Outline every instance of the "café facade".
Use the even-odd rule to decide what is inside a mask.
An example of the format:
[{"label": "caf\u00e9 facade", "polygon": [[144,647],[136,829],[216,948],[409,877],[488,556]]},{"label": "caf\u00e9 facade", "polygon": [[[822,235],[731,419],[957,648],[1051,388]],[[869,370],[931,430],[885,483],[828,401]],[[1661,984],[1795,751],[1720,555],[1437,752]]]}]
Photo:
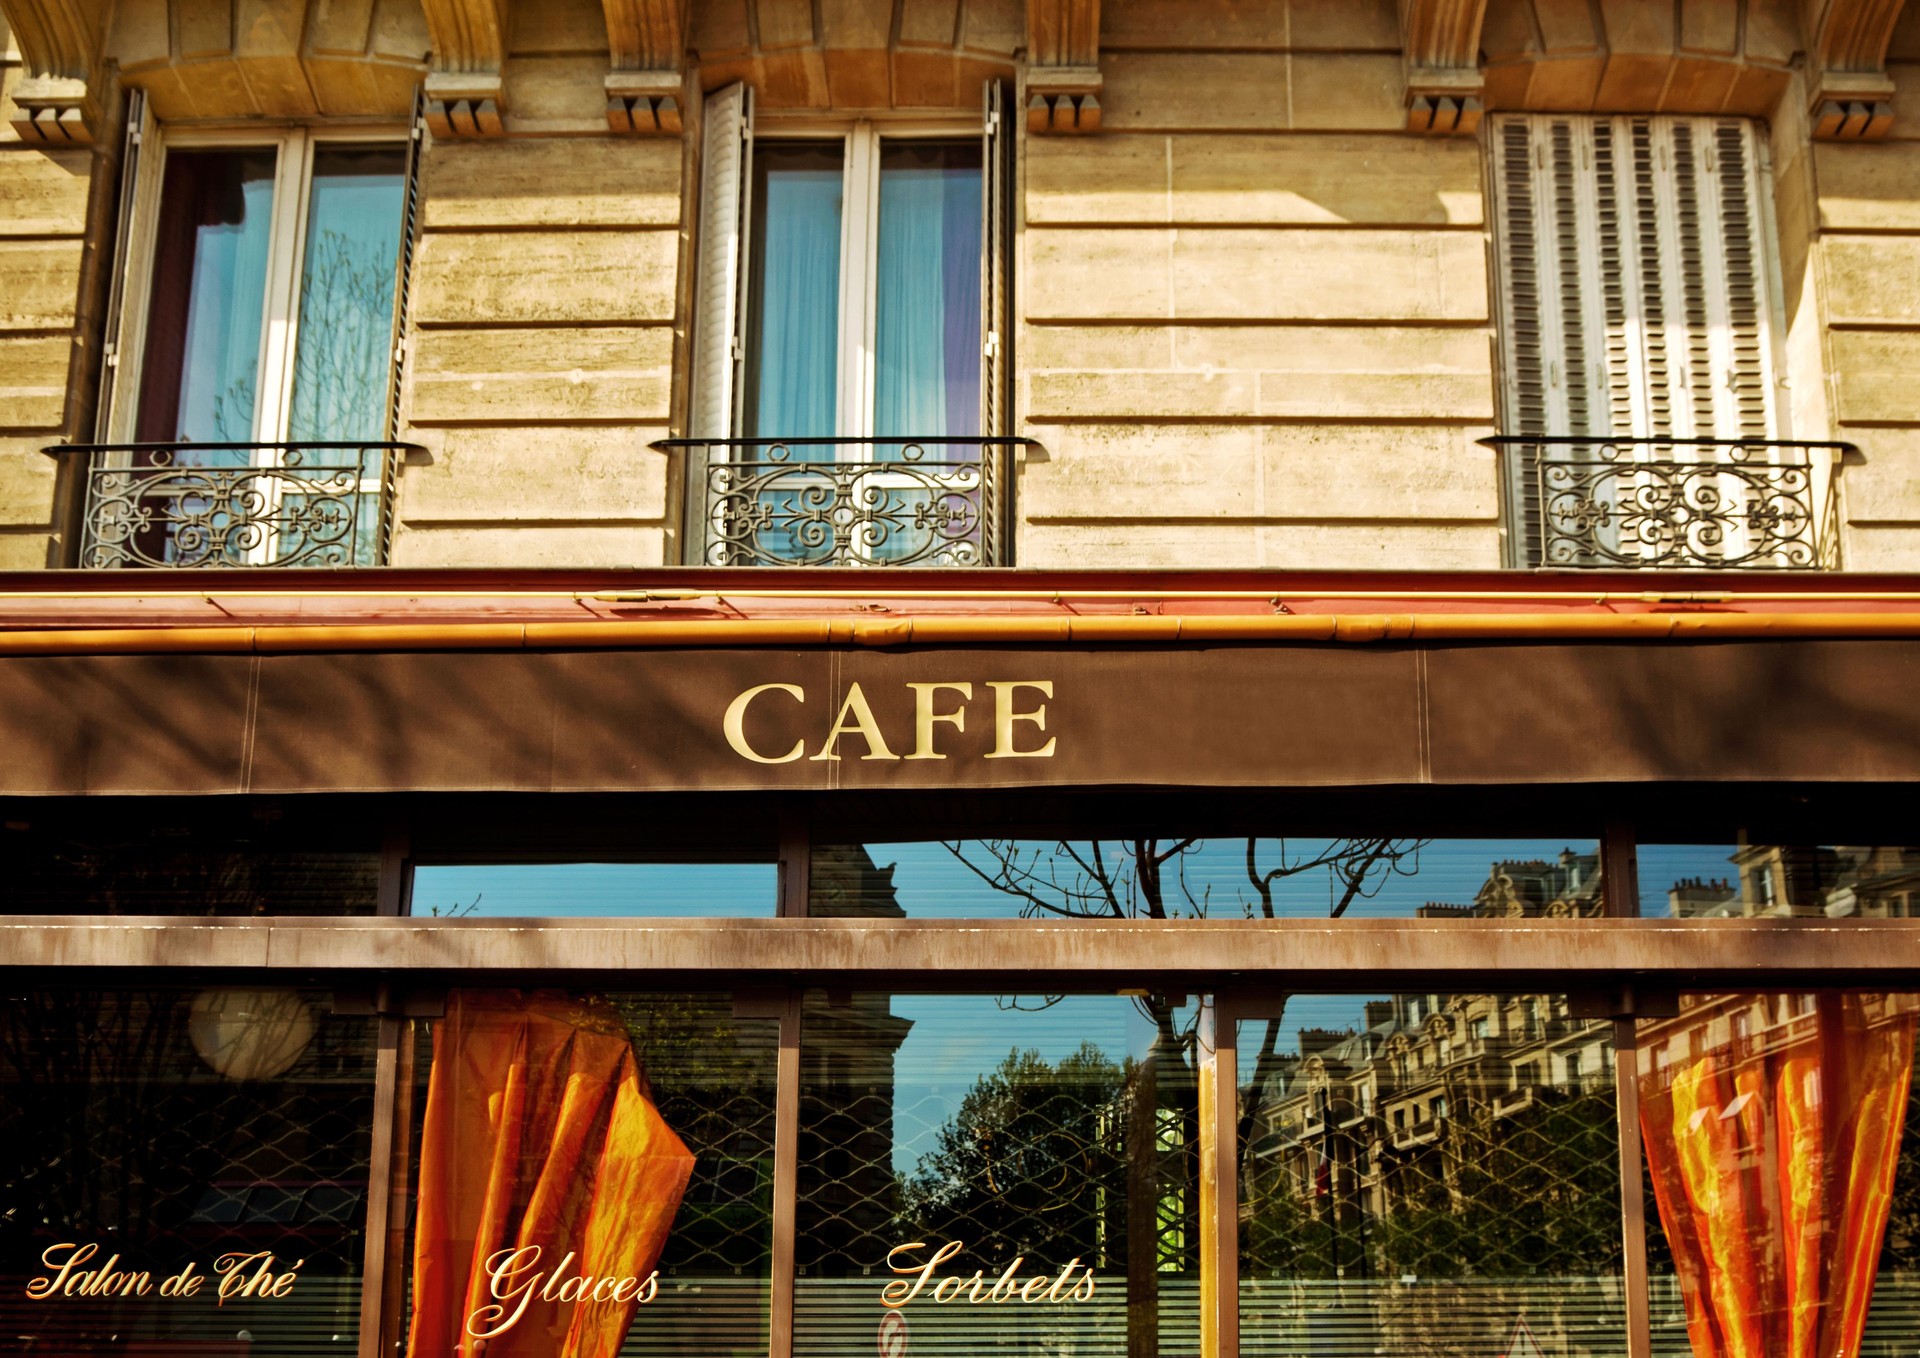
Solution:
[{"label": "caf\u00e9 facade", "polygon": [[1919,6],[1857,0],[0,0],[0,1353],[47,1358],[1483,1358],[1915,1358],[1920,1322],[1920,704]]},{"label": "caf\u00e9 facade", "polygon": [[1920,1002],[1920,851],[1907,845],[1920,746],[1913,581],[1889,576],[1786,591],[1720,578],[1532,580],[1185,573],[725,573],[684,570],[265,591],[189,576],[184,588],[11,593],[0,699],[5,728],[4,1321],[21,1352],[71,1354],[822,1354],[1906,1354],[1920,1313],[1920,1136],[1912,1077]]}]

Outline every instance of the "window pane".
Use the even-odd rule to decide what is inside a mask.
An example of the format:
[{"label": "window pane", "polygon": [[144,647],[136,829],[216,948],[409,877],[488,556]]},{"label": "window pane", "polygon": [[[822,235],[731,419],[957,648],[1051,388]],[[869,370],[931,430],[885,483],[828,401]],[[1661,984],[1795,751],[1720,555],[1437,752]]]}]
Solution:
[{"label": "window pane", "polygon": [[[322,1355],[351,1351],[358,1332],[373,1105],[374,1020],[333,1016],[326,996],[277,988],[219,988],[198,991],[14,991],[0,1008],[0,1257],[5,1259],[0,1315],[10,1347],[56,1354]],[[70,1261],[74,1266],[52,1295],[35,1299],[26,1289],[51,1280]],[[276,1295],[239,1290],[264,1267]],[[185,1296],[167,1282],[190,1274],[200,1282]],[[94,1271],[92,1296],[69,1283]],[[106,1269],[125,1281],[101,1291]]]},{"label": "window pane", "polygon": [[1684,996],[1678,1017],[1637,1022],[1640,1101],[1649,1185],[1648,1227],[1655,1353],[1674,1356],[1730,1353],[1892,1355],[1909,1351],[1920,1328],[1920,1117],[1913,1063],[1920,994],[1848,993]]},{"label": "window pane", "polygon": [[978,141],[951,143],[890,139],[883,142],[880,167],[875,432],[882,436],[931,437],[979,434],[981,349],[981,149]]},{"label": "window pane", "polygon": [[752,251],[745,423],[746,436],[770,438],[829,437],[837,434],[840,269],[844,154],[841,142],[826,143],[757,143],[753,163]]},{"label": "window pane", "polygon": [[777,867],[771,863],[676,863],[654,862],[449,865],[420,866],[414,870],[411,910],[412,915],[449,918],[580,917],[657,917],[773,916],[777,901]]},{"label": "window pane", "polygon": [[1582,917],[1603,914],[1598,845],[1593,839],[1519,840],[1438,840],[1372,838],[1231,838],[1080,841],[985,840],[816,846],[812,855],[811,915],[929,918],[1387,918]]},{"label": "window pane", "polygon": [[1244,1134],[1240,1152],[1241,1340],[1246,1352],[1298,1354],[1530,1353],[1623,1355],[1626,1351],[1611,1023],[1574,1021],[1560,995],[1403,994],[1366,997],[1293,996],[1273,1016],[1241,1021],[1237,1040]]},{"label": "window pane", "polygon": [[391,358],[393,295],[400,238],[406,153],[401,147],[330,147],[314,152],[300,297],[299,335],[288,438],[291,442],[383,439]]},{"label": "window pane", "polygon": [[249,441],[253,436],[276,154],[272,149],[169,152],[167,158],[156,240],[136,438],[143,441]]},{"label": "window pane", "polygon": [[376,838],[362,829],[306,827],[300,832],[262,824],[248,835],[195,822],[171,823],[154,817],[143,828],[105,827],[96,819],[78,816],[70,820],[37,818],[0,827],[0,914],[205,916],[228,915],[374,915],[377,905],[380,856]]},{"label": "window pane", "polygon": [[1154,998],[857,995],[809,995],[803,1013],[794,1352],[803,1356],[898,1351],[954,1353],[1194,1354],[1198,1347],[1197,1109],[1191,1010]]},{"label": "window pane", "polygon": [[416,1127],[419,1172],[415,1191],[408,1352],[466,1352],[462,1331],[508,1353],[584,1352],[686,1358],[766,1351],[770,1294],[777,1020],[736,1018],[727,996],[652,993],[566,994],[556,991],[456,991],[436,1023]]},{"label": "window pane", "polygon": [[1685,918],[1772,917],[1827,919],[1909,918],[1920,912],[1920,849],[1902,847],[1783,845],[1740,843],[1712,845],[1642,844],[1639,849],[1640,910],[1644,916]]}]

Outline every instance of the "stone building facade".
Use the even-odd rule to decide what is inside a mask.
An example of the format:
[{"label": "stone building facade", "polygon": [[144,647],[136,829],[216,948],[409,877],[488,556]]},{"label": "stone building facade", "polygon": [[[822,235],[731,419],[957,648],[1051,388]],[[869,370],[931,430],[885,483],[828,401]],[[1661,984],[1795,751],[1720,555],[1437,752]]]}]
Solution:
[{"label": "stone building facade", "polygon": [[[74,564],[83,552],[86,456],[48,457],[46,445],[127,442],[133,394],[99,374],[138,363],[141,336],[105,333],[137,316],[149,287],[157,153],[122,184],[128,95],[139,92],[161,145],[293,131],[405,141],[422,88],[419,182],[388,438],[419,446],[397,459],[380,551],[394,566],[598,566],[697,563],[709,488],[697,453],[658,440],[710,434],[692,408],[702,302],[717,285],[700,279],[705,101],[734,83],[752,89],[757,143],[872,127],[978,135],[984,83],[1003,84],[1011,157],[1004,220],[1005,317],[992,323],[1005,404],[986,433],[1033,440],[1005,452],[998,564],[1488,569],[1535,562],[1523,450],[1483,445],[1495,434],[1765,435],[1848,447],[1813,450],[1805,493],[1816,564],[1877,571],[1914,565],[1914,411],[1906,385],[1916,181],[1901,92],[1920,59],[1920,18],[1902,5],[1796,0],[1561,5],[1532,0],[1197,3],[977,0],[496,3],[485,0],[246,6],[23,0],[8,6],[0,212],[4,562],[19,569]],[[1749,225],[1766,412],[1758,424],[1653,413],[1651,423],[1527,412],[1525,358],[1501,340],[1503,254],[1501,121],[1514,115],[1695,120],[1748,120],[1760,217]],[[1687,347],[1722,323],[1695,313],[1589,320],[1588,350],[1665,328],[1694,386],[1746,380]],[[1607,358],[1616,395],[1656,361],[1638,353]],[[1600,289],[1569,259],[1541,260],[1575,291]],[[1693,543],[1664,564],[1711,563],[1727,546]],[[1632,457],[1694,463],[1726,454],[1641,448]],[[1579,358],[1546,356],[1546,381],[1566,387]],[[1709,485],[1731,500],[1756,493],[1738,479]]]}]

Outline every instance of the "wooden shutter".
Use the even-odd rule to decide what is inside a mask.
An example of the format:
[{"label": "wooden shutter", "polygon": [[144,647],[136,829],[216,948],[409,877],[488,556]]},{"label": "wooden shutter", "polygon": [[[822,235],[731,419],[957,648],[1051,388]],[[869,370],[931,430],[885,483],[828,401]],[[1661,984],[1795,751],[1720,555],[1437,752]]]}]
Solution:
[{"label": "wooden shutter", "polygon": [[[117,218],[103,327],[103,353],[95,411],[94,442],[113,442],[117,402],[125,402],[129,416],[122,421],[129,430],[132,426],[130,410],[138,395],[130,364],[124,361],[130,329],[125,313],[131,271],[134,266],[134,226],[141,179],[140,160],[143,147],[150,143],[152,127],[143,90],[128,90],[125,105],[126,118],[120,165]],[[126,382],[120,381],[123,368],[127,370]]]},{"label": "wooden shutter", "polygon": [[[1010,277],[1011,209],[1015,146],[1005,88],[1000,81],[987,81],[984,90],[982,146],[982,336],[980,433],[989,438],[1011,434],[1011,336]],[[988,564],[1011,564],[1005,549],[1011,538],[1007,514],[1007,492],[1011,484],[1011,458],[1006,448],[982,448],[986,472],[983,503],[983,560]]]},{"label": "wooden shutter", "polygon": [[751,92],[740,83],[716,91],[705,100],[702,145],[702,187],[697,258],[689,437],[726,439],[736,432],[740,364],[744,349],[741,331],[748,222],[752,120]]},{"label": "wooden shutter", "polygon": [[[1765,245],[1759,140],[1754,125],[1742,119],[1635,116],[1589,117],[1536,115],[1495,118],[1492,135],[1505,433],[1682,439],[1777,436],[1779,424],[1773,337],[1772,262]],[[1538,542],[1538,478],[1525,457],[1509,458],[1511,518],[1529,543]]]}]

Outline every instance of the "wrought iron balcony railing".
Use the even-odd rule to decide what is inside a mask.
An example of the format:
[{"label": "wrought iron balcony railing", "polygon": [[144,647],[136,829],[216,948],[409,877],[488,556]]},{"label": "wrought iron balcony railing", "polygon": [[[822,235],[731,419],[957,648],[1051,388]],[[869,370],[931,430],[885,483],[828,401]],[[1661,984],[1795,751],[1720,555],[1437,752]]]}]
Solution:
[{"label": "wrought iron balcony railing", "polygon": [[1006,462],[1013,447],[1033,442],[1023,438],[840,438],[662,440],[654,448],[687,450],[689,485],[697,499],[690,509],[691,559],[707,565],[808,566],[986,566],[1004,564]]},{"label": "wrought iron balcony railing", "polygon": [[1524,563],[1533,567],[1819,569],[1837,566],[1834,475],[1849,443],[1764,440],[1505,436],[1482,440],[1505,460],[1503,483],[1514,489],[1513,522],[1524,543]]},{"label": "wrought iron balcony railing", "polygon": [[420,445],[386,442],[216,443],[59,444],[44,450],[51,456],[85,458],[85,505],[77,564],[84,568],[159,567],[363,567],[384,564],[389,546],[394,483],[401,456]]}]

